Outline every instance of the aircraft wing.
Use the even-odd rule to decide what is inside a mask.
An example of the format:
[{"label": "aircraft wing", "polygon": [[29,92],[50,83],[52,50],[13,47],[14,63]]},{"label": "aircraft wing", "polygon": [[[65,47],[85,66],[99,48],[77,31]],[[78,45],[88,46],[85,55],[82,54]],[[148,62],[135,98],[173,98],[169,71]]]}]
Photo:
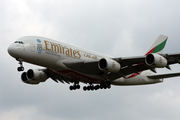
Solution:
[{"label": "aircraft wing", "polygon": [[154,70],[154,68],[152,68],[145,64],[145,56],[139,56],[137,57],[127,58],[113,59],[120,63],[122,67],[120,71],[117,73],[107,73],[99,69],[98,64],[99,60],[87,60],[89,61],[84,60],[68,61],[64,61],[63,64],[70,69],[74,70],[81,73],[92,75],[97,75],[106,74],[108,78],[108,79],[112,80],[116,79],[120,77],[124,77],[133,73],[137,73],[144,70],[150,69]]},{"label": "aircraft wing", "polygon": [[[146,64],[145,61],[145,57],[147,56],[137,56],[133,57],[126,57],[118,58],[114,58],[114,60],[119,61],[119,62],[121,65],[121,67],[127,66],[128,64],[132,64],[130,65],[141,63]],[[180,53],[175,53],[177,54],[159,54],[162,56],[167,59],[168,63],[168,65],[179,63],[180,65]]]},{"label": "aircraft wing", "polygon": [[[141,71],[149,69],[154,72],[156,72],[155,69],[155,67],[148,66],[145,62],[145,57],[147,56],[138,56],[134,57],[128,57],[116,58],[112,58],[115,60],[119,62],[120,63],[122,68],[121,67],[120,73],[121,71],[125,73],[125,75],[128,75],[133,73],[137,73]],[[167,60],[167,68],[170,69],[169,65],[179,63],[180,65],[180,53],[175,53],[177,54],[159,54],[162,56]]]},{"label": "aircraft wing", "polygon": [[160,79],[167,78],[180,76],[180,73],[168,73],[170,74],[166,74],[152,75],[148,75],[147,77],[151,79]]},{"label": "aircraft wing", "polygon": [[[117,73],[112,73],[108,74],[108,78],[112,80],[120,77],[124,77],[133,73],[138,73],[144,70],[150,69],[151,71],[156,72],[155,69],[155,67],[151,67],[146,64],[145,61],[145,57],[147,56],[143,55],[145,56],[126,57],[118,58],[111,58],[114,60],[120,63],[121,67],[121,70]],[[87,60],[89,61],[83,60],[78,60],[74,61],[64,61],[63,64],[67,67],[73,70],[86,74],[95,75],[104,74],[104,71],[102,71],[98,68],[98,64],[99,60]],[[168,63],[168,65],[174,64],[176,63],[180,63],[180,53],[176,54],[160,54],[167,59]]]},{"label": "aircraft wing", "polygon": [[177,54],[160,54],[167,59],[169,65],[173,64],[178,63],[180,64],[180,53],[175,53]]}]

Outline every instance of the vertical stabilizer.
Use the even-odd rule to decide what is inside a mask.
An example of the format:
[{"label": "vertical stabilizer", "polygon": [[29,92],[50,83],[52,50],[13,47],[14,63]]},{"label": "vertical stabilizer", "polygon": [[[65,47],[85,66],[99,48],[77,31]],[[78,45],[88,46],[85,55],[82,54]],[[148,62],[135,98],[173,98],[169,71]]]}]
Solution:
[{"label": "vertical stabilizer", "polygon": [[162,54],[166,43],[168,38],[167,36],[163,35],[159,35],[158,37],[150,47],[145,54],[146,55],[148,55],[150,53],[155,53]]}]

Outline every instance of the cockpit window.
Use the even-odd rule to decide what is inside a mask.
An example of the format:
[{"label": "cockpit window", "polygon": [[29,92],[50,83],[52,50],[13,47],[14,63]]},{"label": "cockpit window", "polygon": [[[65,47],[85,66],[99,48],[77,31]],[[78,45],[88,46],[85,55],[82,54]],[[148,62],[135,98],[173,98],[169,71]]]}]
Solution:
[{"label": "cockpit window", "polygon": [[22,41],[16,41],[13,43],[17,43],[24,44]]}]

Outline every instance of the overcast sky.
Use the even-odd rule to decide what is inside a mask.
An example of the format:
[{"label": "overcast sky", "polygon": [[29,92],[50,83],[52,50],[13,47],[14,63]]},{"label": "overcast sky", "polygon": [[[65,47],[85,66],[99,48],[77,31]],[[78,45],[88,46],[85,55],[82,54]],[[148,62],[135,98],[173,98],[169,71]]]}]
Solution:
[{"label": "overcast sky", "polygon": [[[7,47],[17,39],[24,36],[34,35],[46,37],[66,43],[116,57],[143,55],[151,43],[161,34],[167,35],[169,37],[164,53],[180,53],[180,1],[176,0],[100,0],[17,0],[0,0],[0,37],[1,41],[0,48],[1,59],[0,80],[0,120],[69,120],[112,120],[116,119],[129,120],[180,120],[180,77],[167,79],[163,83],[151,85],[139,86],[114,86],[109,90],[102,90],[86,92],[82,90],[70,91],[67,84],[56,83],[49,79],[44,83],[37,85],[29,85],[22,82],[20,78],[21,73],[17,72],[18,62],[7,54]],[[175,72],[180,72],[180,65],[172,65],[172,72],[165,69],[159,71],[160,73]],[[25,70],[38,68],[40,67],[24,63]]]}]

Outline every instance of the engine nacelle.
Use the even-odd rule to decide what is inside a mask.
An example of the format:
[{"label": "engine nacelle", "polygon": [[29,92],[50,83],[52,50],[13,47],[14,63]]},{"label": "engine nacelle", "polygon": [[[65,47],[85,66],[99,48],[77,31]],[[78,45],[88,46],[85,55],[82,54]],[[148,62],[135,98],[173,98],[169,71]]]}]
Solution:
[{"label": "engine nacelle", "polygon": [[121,65],[117,62],[115,60],[103,58],[101,59],[100,60],[98,64],[99,69],[104,71],[116,73],[117,71],[118,73],[121,68]]},{"label": "engine nacelle", "polygon": [[26,72],[22,73],[21,78],[21,79],[24,83],[31,84],[39,84],[41,82],[45,82],[48,78],[47,74],[41,70],[33,69],[35,70],[31,69],[30,69]]},{"label": "engine nacelle", "polygon": [[167,66],[167,60],[162,56],[158,54],[151,53],[147,55],[145,59],[146,64],[152,67],[155,67],[162,68]]}]

